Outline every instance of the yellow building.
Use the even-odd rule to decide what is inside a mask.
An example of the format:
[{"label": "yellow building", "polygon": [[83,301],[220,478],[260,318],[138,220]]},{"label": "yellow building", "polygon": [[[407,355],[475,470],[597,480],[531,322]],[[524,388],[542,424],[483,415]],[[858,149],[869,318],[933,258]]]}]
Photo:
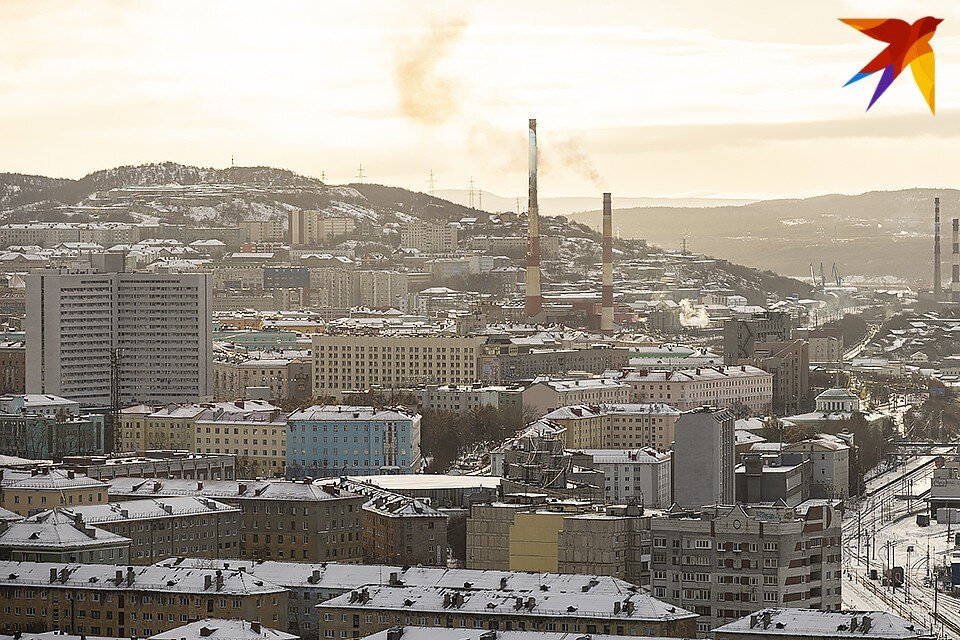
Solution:
[{"label": "yellow building", "polygon": [[542,417],[565,426],[564,438],[566,447],[572,449],[621,449],[652,448],[662,452],[670,448],[674,440],[675,424],[681,413],[671,406],[663,404],[623,404],[577,405],[560,407]]},{"label": "yellow building", "polygon": [[382,335],[313,335],[314,397],[331,396],[338,398],[346,391],[369,389],[373,387],[396,387],[413,384],[471,384],[479,379],[478,362],[484,338],[459,336],[450,334],[433,334],[424,336]]},{"label": "yellow building", "polygon": [[279,477],[284,474],[286,455],[286,436],[287,424],[286,415],[277,407],[261,401],[239,401],[234,403],[216,403],[216,409],[206,411],[194,422],[195,434],[192,450],[196,453],[213,454],[236,454],[236,476],[241,477]]},{"label": "yellow building", "polygon": [[168,449],[191,450],[194,439],[194,421],[206,410],[200,405],[182,405],[173,404],[162,407],[152,407],[144,405],[138,405],[126,408],[121,411],[121,451],[139,451],[155,449]]},{"label": "yellow building", "polygon": [[27,471],[4,469],[0,478],[0,506],[19,515],[28,516],[38,512],[59,507],[68,507],[91,504],[104,504],[108,502],[108,487],[105,483],[71,471],[46,468]]},{"label": "yellow building", "polygon": [[563,527],[563,519],[568,513],[538,511],[526,513],[521,512],[514,515],[514,522],[509,531],[510,571],[548,572],[556,573],[558,569],[558,536]]}]

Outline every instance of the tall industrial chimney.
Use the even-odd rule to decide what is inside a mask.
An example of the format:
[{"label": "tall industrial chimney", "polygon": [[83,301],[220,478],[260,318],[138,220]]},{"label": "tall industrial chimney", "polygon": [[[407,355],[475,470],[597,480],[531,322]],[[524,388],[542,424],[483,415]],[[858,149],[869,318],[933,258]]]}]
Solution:
[{"label": "tall industrial chimney", "polygon": [[956,303],[960,303],[960,219],[954,218],[952,221],[952,266],[951,289],[951,302]]},{"label": "tall industrial chimney", "polygon": [[602,304],[600,328],[601,332],[607,334],[612,333],[614,329],[613,269],[612,250],[612,205],[610,193],[603,193],[602,242],[602,293],[601,300]]},{"label": "tall industrial chimney", "polygon": [[529,318],[536,318],[541,313],[542,303],[540,273],[540,254],[539,221],[537,187],[537,165],[538,161],[536,133],[536,119],[529,119],[528,188],[528,248],[526,266],[525,315]]},{"label": "tall industrial chimney", "polygon": [[941,255],[940,232],[941,227],[940,220],[940,201],[939,197],[935,197],[935,234],[934,257],[934,302],[941,302],[941,288],[942,284],[941,269]]}]

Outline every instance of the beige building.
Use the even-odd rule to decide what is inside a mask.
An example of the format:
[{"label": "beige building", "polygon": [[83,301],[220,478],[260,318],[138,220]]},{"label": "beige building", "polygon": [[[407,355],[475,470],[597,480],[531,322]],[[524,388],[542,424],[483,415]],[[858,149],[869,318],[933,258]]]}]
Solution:
[{"label": "beige building", "polygon": [[239,507],[241,511],[240,558],[359,563],[363,560],[361,511],[367,497],[338,489],[331,484],[277,480],[229,480],[207,481],[118,478],[109,481],[111,499],[164,498],[182,496],[211,499]]},{"label": "beige building", "polygon": [[643,403],[664,403],[682,411],[708,406],[723,408],[744,408],[757,415],[769,415],[773,401],[773,374],[748,365],[698,368],[674,371],[641,370],[625,374],[619,380],[631,386],[630,402]]},{"label": "beige building", "polygon": [[838,513],[827,504],[795,508],[777,507],[716,506],[705,508],[700,512],[677,513],[670,517],[654,518],[651,523],[652,549],[652,592],[654,596],[699,614],[698,632],[703,633],[767,607],[836,610],[841,608],[841,523]]},{"label": "beige building", "polygon": [[449,253],[456,250],[458,241],[458,235],[456,227],[446,224],[435,224],[418,220],[402,223],[400,229],[401,247],[415,249],[428,253]]},{"label": "beige building", "polygon": [[288,217],[290,243],[294,246],[316,246],[337,237],[345,236],[353,233],[356,228],[356,221],[349,217],[325,217],[322,212],[315,210],[298,210],[289,212]]},{"label": "beige building", "polygon": [[284,233],[282,220],[276,219],[269,219],[267,220],[258,220],[240,221],[238,225],[241,231],[250,243],[278,242],[284,240]]},{"label": "beige building", "polygon": [[477,380],[479,355],[484,338],[459,336],[451,334],[435,334],[426,336],[384,335],[313,335],[314,397],[331,396],[337,400],[345,391],[369,389],[373,387],[401,387],[419,384],[471,384]]},{"label": "beige building", "polygon": [[114,565],[12,562],[0,562],[0,596],[4,603],[0,619],[0,627],[5,633],[58,631],[70,634],[110,637],[147,637],[182,625],[188,621],[210,617],[259,621],[277,628],[287,628],[287,591],[279,586],[241,574],[209,569],[183,569],[155,566],[121,568]]},{"label": "beige building", "polygon": [[132,451],[156,449],[165,449],[192,450],[195,438],[194,421],[205,411],[202,406],[195,404],[182,405],[173,404],[161,407],[153,407],[146,405],[135,405],[121,410],[121,451]]},{"label": "beige building", "polygon": [[540,417],[560,407],[579,405],[620,404],[630,401],[630,386],[619,381],[606,378],[547,379],[537,380],[522,392],[522,404],[532,410]]},{"label": "beige building", "polygon": [[312,394],[312,385],[310,379],[311,367],[309,357],[269,357],[247,358],[240,356],[231,356],[216,360],[213,365],[214,379],[214,400],[225,401],[248,397],[248,388],[253,387],[267,388],[271,402],[278,402],[293,398],[309,399]]},{"label": "beige building", "polygon": [[232,454],[236,456],[236,474],[240,477],[283,477],[286,457],[286,435],[287,423],[286,414],[277,407],[257,401],[238,401],[234,403],[218,403],[215,408],[205,410],[195,421],[195,437],[192,451],[203,454]]},{"label": "beige building", "polygon": [[0,470],[0,507],[24,516],[59,507],[69,507],[92,504],[102,504],[108,501],[108,486],[104,483],[73,472],[47,468],[24,471],[8,469]]},{"label": "beige building", "polygon": [[184,497],[168,497],[161,499],[148,499],[114,502],[107,504],[78,506],[63,511],[78,523],[87,524],[130,539],[129,564],[151,564],[170,557],[183,556],[202,558],[234,558],[240,555],[239,534],[241,515],[240,509],[208,498]]},{"label": "beige building", "polygon": [[544,418],[558,423],[565,427],[564,437],[566,447],[572,449],[620,449],[651,448],[665,452],[674,442],[674,426],[681,412],[666,404],[623,404],[581,405],[565,406],[550,412]]}]

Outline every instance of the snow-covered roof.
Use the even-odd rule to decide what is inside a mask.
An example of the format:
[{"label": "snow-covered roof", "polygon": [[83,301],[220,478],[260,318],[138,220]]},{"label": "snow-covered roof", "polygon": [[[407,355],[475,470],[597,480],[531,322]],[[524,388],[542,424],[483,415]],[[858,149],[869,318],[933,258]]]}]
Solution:
[{"label": "snow-covered roof", "polygon": [[296,482],[284,480],[202,480],[118,477],[108,480],[109,492],[112,498],[121,497],[134,498],[138,497],[161,498],[173,496],[186,496],[240,500],[268,500],[305,501],[310,502],[363,497],[347,491],[343,491],[329,482]]},{"label": "snow-covered roof", "polygon": [[[696,614],[641,593],[617,594],[603,594],[590,591],[579,593],[554,593],[549,590],[523,595],[498,589],[464,591],[460,588],[449,589],[425,587],[408,587],[373,586],[364,588],[366,597],[357,600],[350,594],[344,594],[318,604],[320,610],[347,608],[374,611],[392,611],[448,614],[453,611],[491,616],[556,617],[560,611],[570,617],[636,621],[665,622],[696,618]],[[450,597],[455,593],[462,596],[462,603],[452,607],[448,601],[445,605],[444,596]],[[614,613],[614,602],[631,603],[632,606],[622,606],[618,612]],[[516,607],[517,599],[522,597],[524,604],[520,609]]]},{"label": "snow-covered roof", "polygon": [[[223,512],[240,512],[238,508],[210,499],[185,496],[156,499],[145,499],[114,502],[107,504],[95,504],[74,506],[62,510],[68,515],[80,517],[83,522],[96,524],[106,522],[129,521],[163,518],[167,517],[172,518],[188,515],[196,515]],[[39,514],[29,519],[37,518],[44,514]]]},{"label": "snow-covered roof", "polygon": [[58,509],[42,513],[21,521],[8,524],[7,528],[0,533],[0,549],[19,549],[68,551],[107,547],[119,547],[128,546],[132,541],[128,538],[93,526],[78,524],[73,517],[62,510]]},{"label": "snow-covered roof", "polygon": [[410,420],[416,416],[402,409],[378,409],[368,406],[332,405],[316,405],[294,412],[289,415],[288,421],[369,421],[373,420],[384,421]]},{"label": "snow-covered roof", "polygon": [[[68,588],[79,589],[181,593],[214,594],[218,596],[281,593],[283,588],[258,577],[238,572],[221,572],[222,584],[218,584],[215,570],[196,567],[185,569],[155,565],[122,568],[114,565],[65,563],[0,561],[0,585],[7,587],[34,587],[50,585],[51,569],[57,572],[57,583]],[[122,580],[116,580],[117,572],[122,572]],[[205,584],[208,577],[211,585]]]},{"label": "snow-covered roof", "polygon": [[151,636],[149,640],[199,640],[203,638],[208,638],[212,640],[295,640],[298,636],[264,626],[260,623],[234,619],[215,619],[207,618],[183,625]]},{"label": "snow-covered roof", "polygon": [[715,630],[719,639],[729,634],[735,637],[742,635],[753,635],[763,638],[782,636],[788,637],[799,636],[842,638],[846,637],[888,639],[902,639],[919,638],[924,635],[922,629],[893,614],[882,611],[825,611],[806,609],[766,609],[722,626]]}]

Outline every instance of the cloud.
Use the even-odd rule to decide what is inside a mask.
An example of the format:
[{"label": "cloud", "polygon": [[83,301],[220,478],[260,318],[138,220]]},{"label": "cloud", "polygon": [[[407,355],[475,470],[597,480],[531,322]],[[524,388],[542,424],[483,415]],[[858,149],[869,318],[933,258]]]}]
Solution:
[{"label": "cloud", "polygon": [[442,124],[459,110],[458,90],[453,79],[446,76],[438,69],[438,63],[449,54],[452,48],[461,37],[468,23],[463,19],[458,18],[442,21],[434,21],[429,24],[423,37],[397,49],[394,77],[399,94],[401,113],[407,118],[426,124]]}]

